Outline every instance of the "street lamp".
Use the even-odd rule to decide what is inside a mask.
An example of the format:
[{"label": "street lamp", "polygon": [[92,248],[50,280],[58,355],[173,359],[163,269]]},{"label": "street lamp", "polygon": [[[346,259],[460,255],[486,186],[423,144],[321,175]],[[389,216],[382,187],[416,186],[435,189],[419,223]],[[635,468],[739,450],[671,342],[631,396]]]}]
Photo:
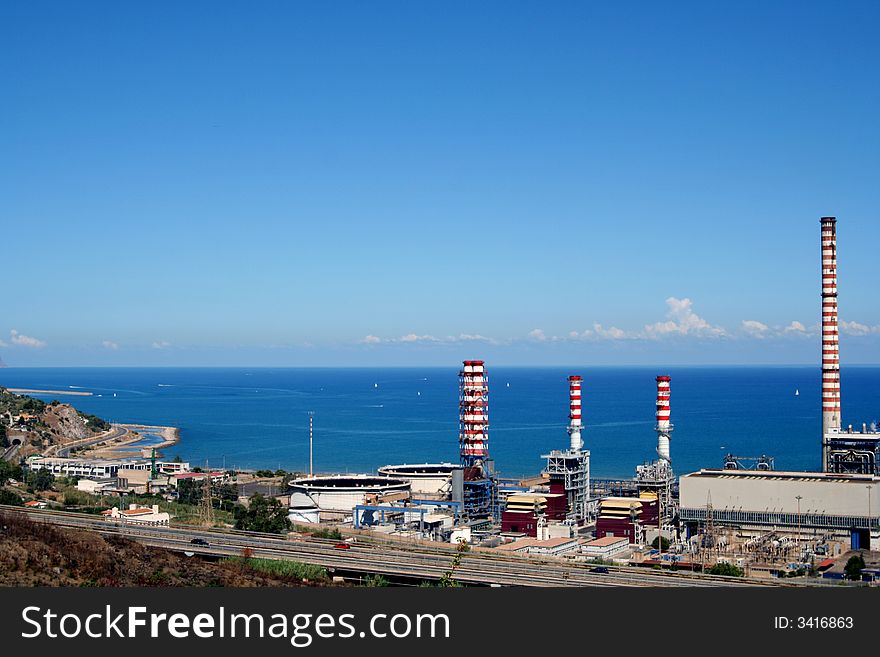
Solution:
[{"label": "street lamp", "polygon": [[801,494],[796,496],[797,504],[797,536],[798,558],[800,558],[800,546],[801,524],[801,514],[800,503],[802,498]]}]

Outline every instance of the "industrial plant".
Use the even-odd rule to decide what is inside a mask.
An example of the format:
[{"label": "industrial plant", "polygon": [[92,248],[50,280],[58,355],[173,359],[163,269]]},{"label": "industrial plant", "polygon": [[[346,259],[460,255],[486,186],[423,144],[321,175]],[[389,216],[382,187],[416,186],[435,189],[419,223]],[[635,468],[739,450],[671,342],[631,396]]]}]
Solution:
[{"label": "industrial plant", "polygon": [[470,543],[507,552],[542,554],[583,561],[670,566],[700,570],[719,564],[731,564],[754,576],[778,577],[827,570],[834,557],[857,549],[880,549],[880,433],[863,423],[858,433],[841,421],[836,242],[836,218],[821,218],[822,377],[821,472],[776,471],[773,457],[726,456],[721,469],[706,468],[676,477],[672,467],[672,377],[657,375],[655,408],[656,458],[636,465],[631,480],[591,480],[590,454],[584,439],[584,376],[568,376],[568,445],[540,456],[546,464],[538,477],[514,481],[498,476],[489,448],[489,375],[483,360],[464,360],[459,375],[459,413],[458,462],[385,465],[372,475],[311,476],[290,481],[290,519],[295,523],[348,523],[352,529],[415,539]]}]

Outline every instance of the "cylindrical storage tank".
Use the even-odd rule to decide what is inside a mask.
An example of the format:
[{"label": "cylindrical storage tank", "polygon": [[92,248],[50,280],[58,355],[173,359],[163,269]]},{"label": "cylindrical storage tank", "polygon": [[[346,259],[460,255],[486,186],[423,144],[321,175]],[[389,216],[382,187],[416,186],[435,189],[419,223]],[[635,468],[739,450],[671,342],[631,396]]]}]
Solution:
[{"label": "cylindrical storage tank", "polygon": [[450,492],[452,471],[459,466],[449,463],[427,464],[411,464],[387,465],[377,469],[380,475],[402,479],[409,482],[413,495],[430,497],[435,499],[448,496]]},{"label": "cylindrical storage tank", "polygon": [[319,522],[320,513],[318,508],[310,497],[302,492],[294,492],[290,497],[288,518],[294,524],[315,524]]},{"label": "cylindrical storage tank", "polygon": [[310,504],[321,512],[351,513],[354,507],[365,503],[368,496],[378,496],[394,493],[412,494],[409,482],[399,478],[376,475],[333,475],[327,476],[306,477],[294,480],[289,483],[291,490],[291,508],[304,506],[308,499]]}]

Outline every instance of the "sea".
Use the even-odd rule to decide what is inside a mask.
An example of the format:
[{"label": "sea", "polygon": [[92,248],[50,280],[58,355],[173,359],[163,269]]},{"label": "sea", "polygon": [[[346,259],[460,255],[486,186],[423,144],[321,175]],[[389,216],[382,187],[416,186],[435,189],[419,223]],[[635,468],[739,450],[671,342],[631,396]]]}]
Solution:
[{"label": "sea", "polygon": [[[196,466],[307,471],[309,448],[309,416],[313,414],[315,471],[323,473],[368,473],[385,464],[458,461],[458,368],[403,368],[8,368],[0,370],[0,386],[92,392],[92,396],[33,395],[48,401],[55,398],[114,422],[177,426],[181,432],[181,442],[164,450],[165,458],[179,456]],[[636,465],[655,459],[655,375],[671,375],[672,464],[678,474],[706,467],[722,467],[725,454],[774,457],[777,469],[814,470],[820,467],[820,371],[818,367],[707,367],[655,369],[636,367],[557,368],[489,367],[489,449],[501,477],[537,475],[543,464],[541,454],[568,447],[568,374],[583,375],[584,443],[591,453],[592,476],[598,478],[631,478]],[[843,367],[842,374],[842,417],[857,430],[880,419],[880,367]]]}]

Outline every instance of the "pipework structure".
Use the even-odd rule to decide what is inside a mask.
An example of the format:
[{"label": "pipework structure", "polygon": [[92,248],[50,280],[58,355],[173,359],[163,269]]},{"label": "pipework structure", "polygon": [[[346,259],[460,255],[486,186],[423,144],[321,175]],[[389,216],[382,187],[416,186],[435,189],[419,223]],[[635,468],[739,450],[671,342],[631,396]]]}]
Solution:
[{"label": "pipework structure", "polygon": [[673,517],[674,513],[672,492],[675,477],[671,466],[670,443],[670,435],[674,427],[670,421],[671,409],[670,403],[671,383],[671,377],[664,375],[656,377],[657,388],[656,409],[656,423],[655,430],[658,435],[657,452],[659,459],[636,467],[636,481],[640,496],[647,494],[655,495],[660,502],[661,519],[666,522]]},{"label": "pipework structure", "polygon": [[844,429],[841,416],[838,301],[836,217],[822,217],[820,221],[821,231],[821,282],[822,318],[822,471],[841,474],[867,474],[880,475],[880,433],[863,425],[860,433],[854,432],[851,425]]},{"label": "pipework structure", "polygon": [[582,427],[582,376],[573,375],[568,377],[569,385],[569,424],[567,428],[570,441],[569,450],[553,450],[541,457],[548,461],[543,473],[549,476],[550,493],[565,493],[567,502],[566,521],[573,524],[580,524],[590,519],[595,505],[590,501],[590,452],[583,449],[584,443],[581,435]]},{"label": "pipework structure", "polygon": [[487,377],[483,360],[465,360],[459,374],[460,387],[459,402],[459,437],[460,461],[463,471],[463,513],[470,518],[499,517],[497,487],[494,477],[493,461],[489,458],[488,441],[488,377]]}]

